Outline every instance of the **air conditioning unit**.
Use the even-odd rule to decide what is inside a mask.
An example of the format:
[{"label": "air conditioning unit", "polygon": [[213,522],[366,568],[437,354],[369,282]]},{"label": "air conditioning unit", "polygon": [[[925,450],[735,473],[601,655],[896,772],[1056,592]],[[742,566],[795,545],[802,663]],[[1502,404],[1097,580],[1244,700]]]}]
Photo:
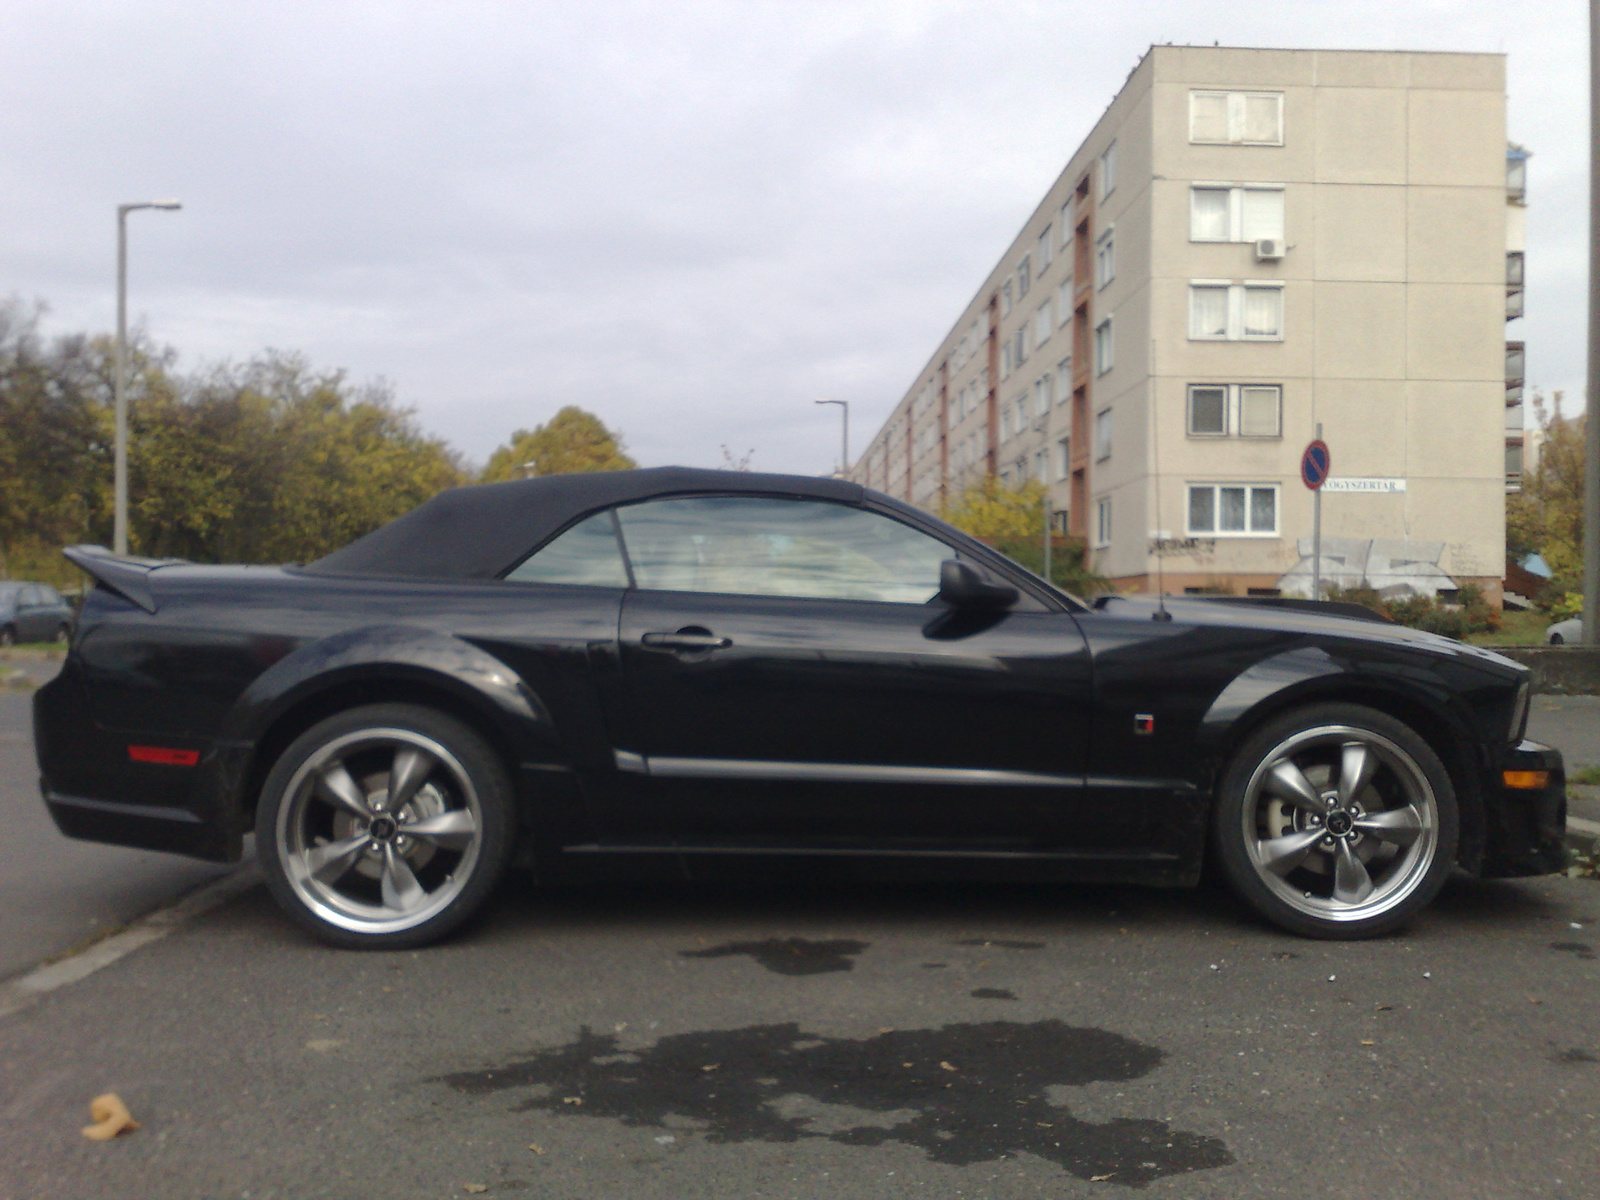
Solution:
[{"label": "air conditioning unit", "polygon": [[1284,256],[1286,249],[1285,240],[1276,238],[1263,238],[1255,241],[1254,246],[1255,260],[1260,261],[1272,261],[1281,260]]}]

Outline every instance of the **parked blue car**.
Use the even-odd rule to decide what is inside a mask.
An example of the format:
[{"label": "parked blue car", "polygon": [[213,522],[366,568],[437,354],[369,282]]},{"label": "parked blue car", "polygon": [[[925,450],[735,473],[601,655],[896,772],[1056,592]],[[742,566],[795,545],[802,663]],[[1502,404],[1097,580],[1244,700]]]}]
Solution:
[{"label": "parked blue car", "polygon": [[69,638],[73,617],[72,609],[55,589],[43,584],[0,581],[0,646],[10,646],[22,642],[64,642]]}]

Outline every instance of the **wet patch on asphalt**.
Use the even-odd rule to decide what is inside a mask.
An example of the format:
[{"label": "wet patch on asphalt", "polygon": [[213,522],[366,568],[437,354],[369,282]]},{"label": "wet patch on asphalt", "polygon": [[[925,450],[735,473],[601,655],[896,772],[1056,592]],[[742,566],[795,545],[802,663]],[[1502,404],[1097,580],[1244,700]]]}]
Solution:
[{"label": "wet patch on asphalt", "polygon": [[1045,948],[1046,943],[1037,941],[994,939],[972,938],[958,941],[952,944],[981,948],[996,947],[1018,950],[1039,950]]},{"label": "wet patch on asphalt", "polygon": [[852,970],[854,963],[853,958],[869,948],[869,943],[845,939],[813,941],[798,937],[771,938],[760,941],[731,942],[703,950],[681,951],[681,957],[707,959],[747,955],[773,973],[794,976]]},{"label": "wet patch on asphalt", "polygon": [[1017,997],[1008,990],[989,987],[981,987],[973,990],[970,994],[973,998],[983,999],[1015,1001]]},{"label": "wet patch on asphalt", "polygon": [[1561,952],[1570,953],[1583,960],[1594,960],[1596,956],[1592,946],[1586,943],[1578,942],[1554,942],[1549,944],[1551,949]]},{"label": "wet patch on asphalt", "polygon": [[863,1039],[819,1037],[788,1023],[671,1035],[646,1048],[626,1050],[615,1037],[583,1030],[575,1041],[490,1069],[447,1074],[434,1079],[466,1095],[527,1091],[512,1112],[538,1111],[614,1119],[630,1126],[693,1128],[709,1143],[790,1142],[820,1138],[847,1145],[876,1146],[893,1141],[920,1148],[932,1162],[960,1166],[999,1160],[1024,1152],[1049,1160],[1076,1177],[1139,1186],[1168,1175],[1229,1165],[1235,1160],[1221,1139],[1175,1129],[1162,1120],[1119,1117],[1099,1124],[1080,1120],[1048,1099],[1047,1088],[1135,1080],[1156,1069],[1164,1052],[1109,1031],[1045,1021],[960,1023],[937,1029],[888,1031]]}]

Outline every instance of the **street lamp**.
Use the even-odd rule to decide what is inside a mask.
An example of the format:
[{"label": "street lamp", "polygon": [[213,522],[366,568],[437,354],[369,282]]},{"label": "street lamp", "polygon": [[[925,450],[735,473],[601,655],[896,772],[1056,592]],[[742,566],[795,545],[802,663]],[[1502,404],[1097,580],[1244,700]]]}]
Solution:
[{"label": "street lamp", "polygon": [[113,548],[115,554],[124,555],[128,552],[127,522],[127,433],[126,388],[126,290],[127,230],[126,219],[129,212],[142,209],[180,210],[181,206],[176,199],[117,205],[118,227],[117,326],[115,350],[114,393],[115,425],[114,464],[114,515]]},{"label": "street lamp", "polygon": [[842,455],[839,475],[842,479],[847,476],[849,464],[848,443],[848,424],[849,402],[845,400],[831,399],[818,399],[814,402],[819,405],[840,405],[842,410]]}]

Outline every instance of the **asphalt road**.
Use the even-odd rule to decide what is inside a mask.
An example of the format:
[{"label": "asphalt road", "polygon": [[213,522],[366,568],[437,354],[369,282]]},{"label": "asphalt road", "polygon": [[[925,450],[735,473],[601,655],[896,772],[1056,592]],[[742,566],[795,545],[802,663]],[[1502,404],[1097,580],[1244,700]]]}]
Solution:
[{"label": "asphalt road", "polygon": [[[1303,942],[1260,926],[1222,892],[1087,888],[809,886],[779,889],[612,887],[537,894],[516,878],[481,925],[440,948],[405,954],[335,952],[302,938],[259,889],[0,1022],[0,1197],[446,1197],[498,1193],[558,1197],[1069,1197],[1131,1187],[1173,1197],[1591,1197],[1600,1143],[1599,886],[1587,880],[1457,883],[1404,935],[1358,945]],[[15,834],[0,845],[0,952],[12,963],[163,902],[211,870],[177,859],[66,842],[39,809],[25,741],[26,696],[0,696],[0,808]],[[1539,699],[1532,729],[1579,764],[1600,763],[1600,699]],[[108,1090],[123,1096],[144,1128],[106,1145],[82,1138],[89,1098]]]}]

